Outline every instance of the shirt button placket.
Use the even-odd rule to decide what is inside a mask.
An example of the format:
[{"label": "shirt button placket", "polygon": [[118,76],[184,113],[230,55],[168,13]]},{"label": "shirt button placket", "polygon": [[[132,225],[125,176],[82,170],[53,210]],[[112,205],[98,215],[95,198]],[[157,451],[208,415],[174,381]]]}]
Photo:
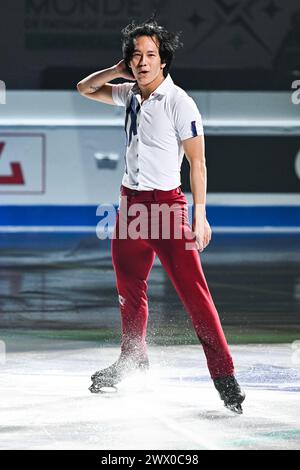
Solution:
[{"label": "shirt button placket", "polygon": [[[140,114],[138,114],[137,119],[137,128],[139,128],[140,120]],[[137,132],[137,146],[139,142],[139,135]],[[138,179],[139,169],[140,168],[137,168],[136,173]],[[137,152],[137,156],[136,154],[137,160],[139,156],[138,150]]]}]

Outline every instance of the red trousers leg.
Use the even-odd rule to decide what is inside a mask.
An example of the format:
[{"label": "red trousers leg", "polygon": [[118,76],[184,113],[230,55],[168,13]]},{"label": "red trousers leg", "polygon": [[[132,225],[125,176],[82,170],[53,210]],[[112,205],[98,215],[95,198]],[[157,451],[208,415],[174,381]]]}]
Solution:
[{"label": "red trousers leg", "polygon": [[117,289],[119,296],[119,301],[122,329],[122,337],[121,352],[125,354],[131,354],[144,355],[147,353],[146,342],[146,335],[148,316],[147,279],[151,270],[155,257],[155,252],[144,240],[120,239],[118,235],[119,225],[119,215],[118,213],[114,235],[111,246],[112,252],[112,261],[115,272]]}]

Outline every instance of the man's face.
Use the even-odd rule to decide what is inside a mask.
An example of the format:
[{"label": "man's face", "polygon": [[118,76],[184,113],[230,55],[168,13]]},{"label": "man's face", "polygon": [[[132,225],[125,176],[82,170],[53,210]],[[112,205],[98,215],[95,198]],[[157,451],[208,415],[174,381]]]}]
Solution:
[{"label": "man's face", "polygon": [[134,39],[135,48],[130,62],[130,66],[133,74],[138,83],[142,86],[146,86],[158,78],[163,78],[163,69],[166,64],[162,64],[159,52],[159,42],[155,35],[152,37],[148,36],[141,36]]}]

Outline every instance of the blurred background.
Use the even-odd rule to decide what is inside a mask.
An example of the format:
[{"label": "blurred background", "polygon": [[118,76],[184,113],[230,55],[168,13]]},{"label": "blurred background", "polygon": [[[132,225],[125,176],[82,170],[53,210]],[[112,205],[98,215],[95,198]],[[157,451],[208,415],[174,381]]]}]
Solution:
[{"label": "blurred background", "polygon": [[[96,227],[100,219],[95,212],[100,204],[118,205],[119,191],[124,169],[125,136],[124,129],[124,108],[87,100],[78,94],[75,84],[87,75],[115,64],[122,58],[120,30],[132,20],[143,21],[156,11],[158,21],[172,31],[182,31],[183,48],[178,51],[170,71],[171,78],[194,98],[202,115],[205,133],[207,173],[207,217],[213,232],[212,241],[201,255],[203,268],[227,335],[230,342],[287,342],[299,339],[300,326],[300,0],[212,0],[208,1],[150,0],[12,0],[1,5],[0,54],[1,58],[0,121],[0,328],[7,341],[12,335],[32,333],[49,338],[82,339],[118,343],[120,326],[118,300],[110,254],[110,239],[100,240],[97,236]],[[149,279],[149,343],[182,344],[198,343],[186,314],[166,274],[157,259]],[[182,168],[182,187],[190,203],[189,168],[185,158]]]}]

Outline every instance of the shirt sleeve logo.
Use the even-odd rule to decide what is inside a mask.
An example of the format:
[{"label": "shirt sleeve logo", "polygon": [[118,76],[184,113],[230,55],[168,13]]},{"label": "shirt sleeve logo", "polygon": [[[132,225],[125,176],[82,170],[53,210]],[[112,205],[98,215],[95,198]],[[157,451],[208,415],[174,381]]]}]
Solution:
[{"label": "shirt sleeve logo", "polygon": [[191,124],[191,129],[193,138],[194,137],[198,136],[197,130],[196,127],[196,121],[192,121]]}]

